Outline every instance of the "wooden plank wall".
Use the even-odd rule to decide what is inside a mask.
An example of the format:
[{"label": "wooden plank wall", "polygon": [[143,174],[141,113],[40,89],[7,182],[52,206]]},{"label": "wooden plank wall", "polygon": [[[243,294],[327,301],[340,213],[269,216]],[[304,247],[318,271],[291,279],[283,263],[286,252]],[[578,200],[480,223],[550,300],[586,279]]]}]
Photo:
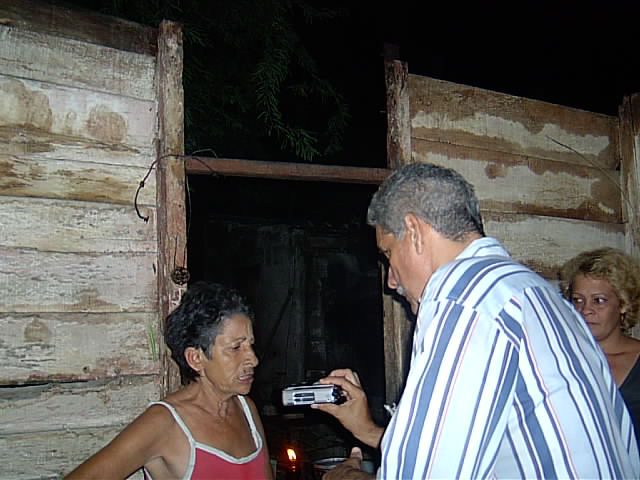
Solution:
[{"label": "wooden plank wall", "polygon": [[[623,221],[626,227],[626,250],[635,256],[640,258],[640,213],[639,209],[640,201],[640,92],[625,97],[619,109],[620,127],[619,137],[620,143],[621,165],[620,169],[622,188],[624,192],[622,205],[623,209]],[[640,336],[640,325],[637,332]]]},{"label": "wooden plank wall", "polygon": [[[637,255],[640,238],[637,211],[639,193],[640,97],[635,95],[622,101],[619,118],[411,74],[406,63],[389,60],[386,64],[389,132],[389,166],[411,162],[429,162],[454,168],[462,174],[475,186],[484,216],[486,233],[501,240],[516,259],[528,265],[550,280],[556,281],[560,265],[578,252],[607,245]],[[386,352],[387,383],[396,386],[407,371],[403,352]],[[388,301],[385,305],[385,333],[405,336],[408,330],[400,328],[399,309]],[[407,131],[410,137],[410,160],[397,146],[406,144]],[[396,338],[390,345],[408,345],[405,338]],[[394,389],[387,388],[387,401],[395,401]]]},{"label": "wooden plank wall", "polygon": [[[156,201],[155,175],[150,175],[138,198],[139,210],[150,219],[147,224],[138,217],[133,202],[137,187],[156,157],[157,122],[156,59],[154,51],[146,41],[156,37],[156,31],[121,21],[29,1],[7,1],[0,5],[0,184],[0,439],[0,478],[22,479],[57,478],[101,447],[161,393],[161,373],[158,352],[158,323]],[[128,44],[128,51],[108,45],[109,34],[117,44]],[[91,32],[99,33],[98,41],[91,41]]]},{"label": "wooden plank wall", "polygon": [[474,185],[481,204],[487,233],[500,239],[516,258],[550,279],[555,279],[559,265],[578,252],[604,245],[625,249],[625,228],[622,222],[621,186],[619,169],[618,118],[409,74],[411,122],[412,160],[447,165],[459,171]]}]

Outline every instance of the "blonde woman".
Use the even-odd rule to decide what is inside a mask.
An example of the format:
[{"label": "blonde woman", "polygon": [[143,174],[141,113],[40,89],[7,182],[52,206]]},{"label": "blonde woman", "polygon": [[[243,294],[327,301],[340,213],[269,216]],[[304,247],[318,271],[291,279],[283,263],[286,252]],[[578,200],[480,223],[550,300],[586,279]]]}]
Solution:
[{"label": "blonde woman", "polygon": [[565,263],[560,272],[560,283],[563,293],[581,314],[606,356],[610,369],[633,419],[636,438],[640,442],[640,341],[630,336],[631,329],[638,323],[640,314],[640,263],[628,254],[614,248],[600,248],[595,250],[583,252]]}]

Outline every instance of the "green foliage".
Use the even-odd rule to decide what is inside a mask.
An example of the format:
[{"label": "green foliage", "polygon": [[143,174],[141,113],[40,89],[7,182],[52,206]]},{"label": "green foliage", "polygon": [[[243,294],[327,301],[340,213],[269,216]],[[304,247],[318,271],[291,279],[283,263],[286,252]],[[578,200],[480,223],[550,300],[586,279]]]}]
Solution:
[{"label": "green foliage", "polygon": [[342,95],[321,71],[307,44],[315,37],[330,33],[331,24],[345,15],[341,10],[316,8],[306,0],[237,0],[226,2],[205,0],[74,0],[78,4],[155,27],[163,18],[183,23],[184,41],[185,138],[187,152],[208,149],[220,156],[293,161],[298,160],[309,161],[339,153],[343,146],[343,136],[350,118],[349,109]]}]

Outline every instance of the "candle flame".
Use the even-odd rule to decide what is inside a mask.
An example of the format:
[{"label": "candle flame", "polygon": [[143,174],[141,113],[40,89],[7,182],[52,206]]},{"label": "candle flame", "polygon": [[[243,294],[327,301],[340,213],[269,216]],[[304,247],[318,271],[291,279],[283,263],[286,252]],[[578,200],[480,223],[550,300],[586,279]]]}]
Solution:
[{"label": "candle flame", "polygon": [[291,448],[287,448],[287,454],[289,461],[294,462],[296,461],[297,457],[295,450]]}]

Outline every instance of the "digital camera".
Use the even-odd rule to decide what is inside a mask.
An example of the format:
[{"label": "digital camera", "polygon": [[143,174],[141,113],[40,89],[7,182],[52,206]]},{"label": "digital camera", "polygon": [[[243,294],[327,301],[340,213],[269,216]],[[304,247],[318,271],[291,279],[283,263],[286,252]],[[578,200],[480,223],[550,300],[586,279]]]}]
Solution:
[{"label": "digital camera", "polygon": [[284,406],[296,406],[326,403],[332,403],[336,404],[344,401],[344,395],[341,388],[337,385],[325,384],[314,384],[312,385],[297,385],[284,388],[282,392],[282,402]]}]

